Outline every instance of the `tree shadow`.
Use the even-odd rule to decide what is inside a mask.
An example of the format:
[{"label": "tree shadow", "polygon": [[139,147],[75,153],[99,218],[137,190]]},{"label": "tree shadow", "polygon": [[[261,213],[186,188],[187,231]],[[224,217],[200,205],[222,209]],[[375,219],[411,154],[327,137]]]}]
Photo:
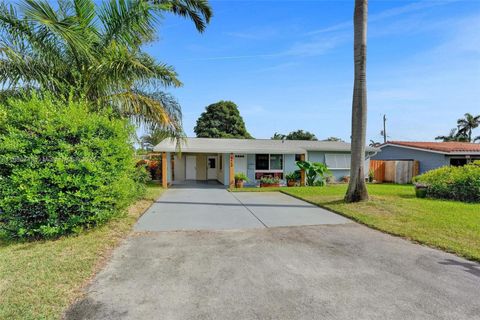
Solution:
[{"label": "tree shadow", "polygon": [[463,271],[467,272],[474,275],[475,276],[480,277],[480,264],[473,262],[464,262],[451,259],[446,259],[443,261],[439,262],[439,264],[446,265],[463,267]]}]

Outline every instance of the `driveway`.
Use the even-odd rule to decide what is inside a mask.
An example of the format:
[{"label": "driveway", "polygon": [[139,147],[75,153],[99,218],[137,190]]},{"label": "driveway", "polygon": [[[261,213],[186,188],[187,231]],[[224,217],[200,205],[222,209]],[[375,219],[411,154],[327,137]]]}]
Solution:
[{"label": "driveway", "polygon": [[[216,216],[203,210],[207,207],[217,215],[222,211],[231,216],[246,214],[243,210],[260,217],[260,225],[254,223],[254,218],[237,218],[246,229],[228,230],[206,230],[151,232],[138,232],[127,240],[116,250],[106,268],[97,275],[86,291],[85,297],[72,306],[66,314],[66,319],[218,319],[222,320],[271,319],[480,319],[480,265],[446,253],[390,236],[355,223],[322,224],[310,226],[267,228],[272,214],[269,210],[280,210],[275,221],[291,221],[284,216],[298,205],[281,207],[281,203],[266,203],[269,195],[250,198],[248,194],[240,194],[237,203],[215,189],[205,189],[216,201],[200,200],[201,191],[186,204],[173,202],[177,190],[168,191],[155,206],[184,214],[188,211],[197,211],[201,214]],[[168,228],[194,228],[194,224],[181,224],[182,219],[170,221]],[[230,228],[235,224],[213,223],[209,225],[202,223],[202,229],[212,225],[215,229]],[[148,227],[144,219],[137,226],[137,231]],[[150,215],[162,215],[153,206]],[[153,229],[161,226],[152,219]],[[299,209],[311,210],[305,204]]]},{"label": "driveway", "polygon": [[343,217],[287,195],[277,192],[251,192],[235,193],[229,192],[221,185],[184,185],[167,190],[140,219],[135,227],[135,231],[160,231],[249,229],[270,227],[348,223],[352,221]]}]

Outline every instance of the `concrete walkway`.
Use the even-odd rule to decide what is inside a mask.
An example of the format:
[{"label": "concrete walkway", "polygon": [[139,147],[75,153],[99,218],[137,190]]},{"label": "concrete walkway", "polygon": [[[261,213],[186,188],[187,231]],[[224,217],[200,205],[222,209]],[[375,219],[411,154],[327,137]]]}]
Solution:
[{"label": "concrete walkway", "polygon": [[351,221],[343,217],[300,200],[278,192],[259,192],[237,193],[229,192],[221,186],[202,185],[184,186],[168,189],[157,202],[144,214],[135,227],[135,231],[161,231],[249,229],[284,226],[316,225],[325,224],[343,224]]}]

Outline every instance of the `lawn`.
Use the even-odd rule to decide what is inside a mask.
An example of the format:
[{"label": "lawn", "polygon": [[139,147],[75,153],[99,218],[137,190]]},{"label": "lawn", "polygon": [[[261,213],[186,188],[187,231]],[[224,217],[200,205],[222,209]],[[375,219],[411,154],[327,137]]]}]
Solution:
[{"label": "lawn", "polygon": [[420,199],[415,197],[413,186],[409,185],[372,184],[368,186],[371,201],[351,204],[344,203],[342,199],[346,191],[346,185],[332,185],[325,187],[312,187],[243,189],[243,191],[266,191],[273,190],[280,191],[332,210],[366,225],[385,232],[396,235],[459,255],[472,260],[480,261],[480,204],[471,204],[459,202],[429,199]]},{"label": "lawn", "polygon": [[152,184],[148,186],[146,197],[129,207],[128,214],[114,219],[104,226],[81,234],[77,236],[64,237],[54,241],[42,241],[19,243],[0,242],[0,319],[59,319],[65,309],[76,298],[82,294],[82,288],[95,273],[105,262],[113,248],[131,231],[133,225],[138,218],[164,190],[158,185]]}]

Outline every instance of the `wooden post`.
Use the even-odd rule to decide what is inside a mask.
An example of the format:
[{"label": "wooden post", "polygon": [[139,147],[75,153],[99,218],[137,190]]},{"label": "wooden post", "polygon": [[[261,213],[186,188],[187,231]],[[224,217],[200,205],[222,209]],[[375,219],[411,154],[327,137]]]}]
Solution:
[{"label": "wooden post", "polygon": [[167,188],[168,181],[167,178],[167,156],[166,152],[162,152],[162,161],[161,159],[162,166],[162,186],[163,188]]},{"label": "wooden post", "polygon": [[[300,186],[305,186],[305,170],[303,169],[301,169],[301,175],[300,182]],[[301,154],[300,157],[300,161],[305,161],[305,154]]]},{"label": "wooden post", "polygon": [[234,188],[235,186],[235,181],[234,174],[235,176],[234,169],[234,162],[235,158],[233,153],[230,153],[229,170],[229,186],[230,188]]}]

